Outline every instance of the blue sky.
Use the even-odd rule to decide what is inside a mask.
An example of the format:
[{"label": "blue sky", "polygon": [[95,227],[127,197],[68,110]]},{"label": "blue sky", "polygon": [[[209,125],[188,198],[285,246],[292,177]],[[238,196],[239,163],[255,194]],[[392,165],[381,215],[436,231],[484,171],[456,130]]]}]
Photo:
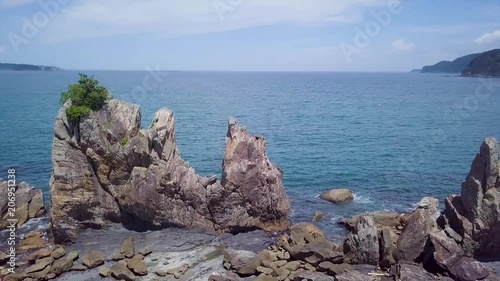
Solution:
[{"label": "blue sky", "polygon": [[66,69],[143,70],[149,67],[165,70],[310,71],[406,71],[445,59],[450,60],[462,55],[500,47],[500,0],[471,1],[467,0],[307,0],[66,0],[0,0],[0,62],[9,62],[59,66]]}]

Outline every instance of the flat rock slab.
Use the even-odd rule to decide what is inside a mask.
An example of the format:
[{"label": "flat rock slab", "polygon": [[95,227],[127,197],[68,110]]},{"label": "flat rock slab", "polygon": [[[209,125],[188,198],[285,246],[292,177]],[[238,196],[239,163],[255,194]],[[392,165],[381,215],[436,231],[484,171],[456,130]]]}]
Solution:
[{"label": "flat rock slab", "polygon": [[[136,279],[148,281],[159,277],[154,272],[159,271],[168,273],[166,277],[161,277],[161,280],[181,280],[206,281],[212,273],[227,271],[223,268],[224,248],[229,247],[238,250],[247,250],[258,252],[264,249],[274,241],[275,236],[262,231],[257,231],[235,235],[227,234],[219,236],[211,233],[172,228],[163,230],[144,232],[136,232],[119,227],[106,230],[88,230],[81,234],[76,242],[65,249],[69,252],[78,251],[82,257],[89,253],[93,249],[98,249],[103,252],[107,260],[103,266],[110,268],[117,262],[110,259],[118,252],[123,241],[129,237],[133,237],[136,249],[148,248],[153,249],[152,253],[143,258],[147,265],[149,274]],[[104,278],[99,276],[99,267],[81,272],[67,272],[54,280],[72,281],[115,280],[110,277]],[[179,275],[180,279],[173,278],[174,272]]]}]

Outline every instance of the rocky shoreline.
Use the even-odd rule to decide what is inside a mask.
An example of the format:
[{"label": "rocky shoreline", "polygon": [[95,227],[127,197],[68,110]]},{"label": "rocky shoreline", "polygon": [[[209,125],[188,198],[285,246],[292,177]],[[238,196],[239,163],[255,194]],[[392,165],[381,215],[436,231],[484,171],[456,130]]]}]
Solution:
[{"label": "rocky shoreline", "polygon": [[[268,160],[264,138],[251,135],[233,119],[229,121],[221,180],[199,176],[180,156],[175,140],[174,116],[170,110],[158,110],[149,129],[140,129],[141,115],[139,106],[112,99],[101,109],[75,123],[68,121],[62,108],[55,123],[52,163],[50,225],[47,229],[36,230],[21,234],[16,243],[16,273],[10,273],[8,244],[0,243],[0,280],[208,280],[215,281],[260,280],[351,280],[358,281],[413,280],[478,280],[499,281],[500,241],[500,164],[496,138],[487,138],[483,143],[461,188],[461,194],[446,197],[444,209],[439,209],[439,200],[431,197],[422,198],[411,213],[378,212],[358,215],[341,222],[349,232],[344,242],[338,245],[331,241],[314,223],[322,218],[318,212],[312,221],[290,225],[290,203],[283,186],[281,169]],[[18,199],[17,226],[46,215],[41,191],[23,183],[18,185],[16,195]],[[325,192],[322,199],[343,204],[353,199],[350,191],[344,189]],[[6,194],[0,198],[2,225],[6,223],[8,208]],[[7,192],[7,183],[0,181],[0,192]]]}]

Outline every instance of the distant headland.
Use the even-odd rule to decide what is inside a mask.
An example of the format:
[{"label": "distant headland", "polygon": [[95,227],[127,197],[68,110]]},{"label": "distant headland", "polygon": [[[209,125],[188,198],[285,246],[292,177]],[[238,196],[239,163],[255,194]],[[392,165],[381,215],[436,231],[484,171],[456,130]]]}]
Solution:
[{"label": "distant headland", "polygon": [[46,66],[36,65],[24,64],[4,63],[0,63],[0,71],[54,71],[61,70],[61,68],[53,66]]},{"label": "distant headland", "polygon": [[[460,57],[452,61],[441,61],[433,65],[423,66],[420,73],[440,73],[459,74],[462,76],[477,76],[496,77],[500,77],[500,49],[494,49],[483,53],[471,54]],[[413,70],[410,72],[418,72]]]}]

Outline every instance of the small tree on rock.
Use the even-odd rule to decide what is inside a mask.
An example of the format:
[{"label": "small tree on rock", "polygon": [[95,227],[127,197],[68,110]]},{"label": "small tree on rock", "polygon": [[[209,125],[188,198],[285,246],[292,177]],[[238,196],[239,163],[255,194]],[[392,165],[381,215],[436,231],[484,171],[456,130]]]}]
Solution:
[{"label": "small tree on rock", "polygon": [[94,110],[100,109],[110,97],[109,91],[90,75],[90,77],[84,74],[79,74],[80,76],[78,83],[69,85],[67,92],[62,92],[60,102],[63,104],[69,101],[70,105],[66,110],[66,114],[69,120],[74,121],[79,121],[80,118]]}]

